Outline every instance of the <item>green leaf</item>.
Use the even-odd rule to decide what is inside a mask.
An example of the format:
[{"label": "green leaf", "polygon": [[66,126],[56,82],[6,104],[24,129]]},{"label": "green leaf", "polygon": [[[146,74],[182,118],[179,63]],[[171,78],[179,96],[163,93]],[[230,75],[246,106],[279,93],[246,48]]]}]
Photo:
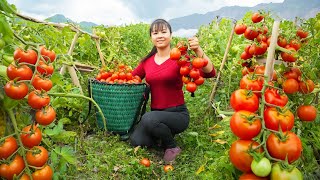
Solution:
[{"label": "green leaf", "polygon": [[63,147],[56,147],[53,151],[58,154],[61,158],[67,161],[69,163],[74,165],[76,164],[76,160],[74,152],[71,147],[65,146]]},{"label": "green leaf", "polygon": [[4,103],[4,109],[5,109],[9,110],[14,108],[15,107],[19,104],[20,100],[14,100],[5,95],[4,98],[3,103],[4,101],[3,105]]}]

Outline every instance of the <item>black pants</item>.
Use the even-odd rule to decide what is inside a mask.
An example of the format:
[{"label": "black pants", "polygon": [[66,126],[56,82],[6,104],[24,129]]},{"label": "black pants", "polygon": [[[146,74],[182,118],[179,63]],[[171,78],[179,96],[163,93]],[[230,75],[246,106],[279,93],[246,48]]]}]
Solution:
[{"label": "black pants", "polygon": [[133,132],[130,137],[130,141],[131,145],[136,146],[151,146],[155,145],[156,141],[160,139],[164,148],[172,148],[177,146],[174,139],[174,135],[182,132],[188,127],[189,123],[189,113],[187,107],[184,105],[180,105],[182,106],[173,107],[161,110],[153,109],[149,112],[145,113],[142,117],[140,122],[136,126]]}]

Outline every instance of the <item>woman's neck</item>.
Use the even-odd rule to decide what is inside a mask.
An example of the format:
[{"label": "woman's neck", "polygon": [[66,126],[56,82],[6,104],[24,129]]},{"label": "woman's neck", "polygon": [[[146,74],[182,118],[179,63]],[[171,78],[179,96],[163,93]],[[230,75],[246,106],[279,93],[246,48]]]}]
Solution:
[{"label": "woman's neck", "polygon": [[163,48],[159,49],[158,47],[157,52],[157,56],[160,57],[166,57],[170,55],[170,49],[171,51],[170,46],[167,47],[162,49]]}]

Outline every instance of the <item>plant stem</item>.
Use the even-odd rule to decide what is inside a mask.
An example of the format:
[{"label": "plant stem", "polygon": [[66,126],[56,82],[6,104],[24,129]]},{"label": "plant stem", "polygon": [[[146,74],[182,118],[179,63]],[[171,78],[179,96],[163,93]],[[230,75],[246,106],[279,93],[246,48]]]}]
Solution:
[{"label": "plant stem", "polygon": [[78,94],[64,93],[48,93],[48,95],[56,96],[60,97],[64,97],[79,98],[83,98],[92,102],[97,108],[102,118],[104,124],[104,128],[106,132],[107,131],[106,124],[106,120],[102,111],[98,104],[91,98],[88,97],[83,95]]}]

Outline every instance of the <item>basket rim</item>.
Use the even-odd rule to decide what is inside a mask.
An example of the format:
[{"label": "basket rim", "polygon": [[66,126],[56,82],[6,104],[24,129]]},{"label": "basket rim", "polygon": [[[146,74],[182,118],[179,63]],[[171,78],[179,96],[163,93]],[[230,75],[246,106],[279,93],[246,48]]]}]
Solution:
[{"label": "basket rim", "polygon": [[119,83],[114,83],[102,82],[98,80],[93,78],[89,78],[90,83],[103,84],[108,85],[123,86],[134,86],[141,85],[139,86],[143,85],[150,86],[146,83],[145,82],[136,84],[136,83],[131,84],[127,83],[117,84]]}]

